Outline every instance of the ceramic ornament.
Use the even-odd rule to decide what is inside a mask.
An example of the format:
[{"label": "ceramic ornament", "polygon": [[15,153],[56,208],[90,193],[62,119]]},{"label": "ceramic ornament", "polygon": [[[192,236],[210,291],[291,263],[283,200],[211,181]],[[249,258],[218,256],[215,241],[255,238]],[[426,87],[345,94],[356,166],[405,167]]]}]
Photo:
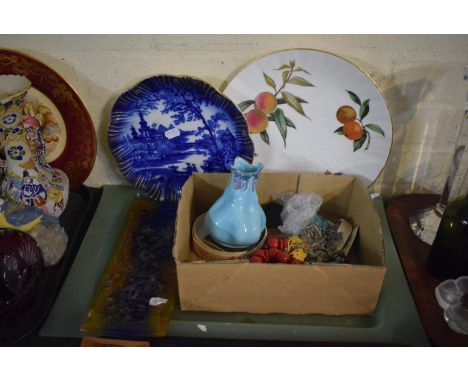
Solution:
[{"label": "ceramic ornament", "polygon": [[256,61],[247,66],[231,79],[223,89],[223,93],[235,102],[245,115],[255,150],[255,162],[262,162],[266,171],[279,172],[341,173],[358,177],[367,185],[371,184],[381,172],[387,160],[392,142],[392,126],[390,114],[385,99],[371,79],[353,64],[332,54],[315,50],[297,49],[277,52]]},{"label": "ceramic ornament", "polygon": [[154,199],[163,200],[178,200],[183,185],[192,172],[228,172],[237,155],[248,161],[253,161],[253,145],[249,136],[245,119],[239,109],[228,99],[208,84],[195,78],[161,75],[145,79],[119,97],[113,107],[108,134],[109,145],[123,176],[133,185]]},{"label": "ceramic ornament", "polygon": [[234,164],[231,168],[231,178],[229,183],[221,197],[213,204],[207,213],[204,220],[204,225],[210,236],[220,244],[227,247],[242,248],[256,244],[260,239],[263,232],[266,226],[266,219],[265,214],[259,202],[256,187],[259,175],[262,169],[262,164],[250,164],[241,158],[236,158]]},{"label": "ceramic ornament", "polygon": [[45,159],[45,144],[38,126],[34,120],[24,115],[24,101],[27,91],[31,88],[31,83],[26,77],[14,75],[0,75],[0,148],[3,152],[6,159],[0,163],[4,175],[1,184],[1,196],[7,200],[20,205],[36,207],[45,214],[58,217],[66,207],[69,190],[69,183],[67,175],[61,170],[51,167]]}]

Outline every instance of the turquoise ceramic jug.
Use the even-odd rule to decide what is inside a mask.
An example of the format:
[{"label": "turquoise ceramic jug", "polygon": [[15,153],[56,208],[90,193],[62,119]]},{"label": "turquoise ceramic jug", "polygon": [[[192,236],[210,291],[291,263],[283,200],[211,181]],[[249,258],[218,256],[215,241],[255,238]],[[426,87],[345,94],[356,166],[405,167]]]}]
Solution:
[{"label": "turquoise ceramic jug", "polygon": [[266,218],[264,212],[259,203],[256,191],[256,185],[259,174],[263,168],[263,164],[250,164],[238,156],[231,168],[231,179],[222,196],[215,202],[206,215],[204,223],[205,227],[212,238],[219,243],[227,247],[246,247],[254,244],[258,242],[266,225]]}]

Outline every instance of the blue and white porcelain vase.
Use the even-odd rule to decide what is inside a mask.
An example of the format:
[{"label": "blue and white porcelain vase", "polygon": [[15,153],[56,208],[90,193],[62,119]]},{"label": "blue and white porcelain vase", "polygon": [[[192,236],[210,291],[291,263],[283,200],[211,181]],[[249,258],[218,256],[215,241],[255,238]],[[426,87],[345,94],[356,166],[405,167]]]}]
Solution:
[{"label": "blue and white porcelain vase", "polygon": [[266,225],[266,218],[263,210],[259,203],[256,191],[256,185],[259,174],[263,168],[263,164],[250,164],[238,156],[231,168],[231,179],[223,194],[213,205],[206,214],[204,223],[205,227],[212,238],[223,246],[230,247],[246,247],[254,244],[258,242]]}]

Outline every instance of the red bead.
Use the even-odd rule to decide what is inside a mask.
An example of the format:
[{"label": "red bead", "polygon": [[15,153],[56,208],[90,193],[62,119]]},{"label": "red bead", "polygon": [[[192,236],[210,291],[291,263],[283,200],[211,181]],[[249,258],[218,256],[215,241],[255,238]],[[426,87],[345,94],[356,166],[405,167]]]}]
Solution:
[{"label": "red bead", "polygon": [[280,252],[276,257],[276,262],[279,263],[289,263],[291,259],[290,256],[290,255],[285,252]]},{"label": "red bead", "polygon": [[268,254],[267,250],[261,249],[257,250],[252,254],[252,256],[256,256],[261,257],[264,259],[264,262],[268,262]]},{"label": "red bead", "polygon": [[278,247],[276,247],[280,250],[283,250],[284,248],[283,240],[280,238],[278,242]]},{"label": "red bead", "polygon": [[268,256],[269,262],[273,263],[277,261],[276,259],[278,254],[282,252],[279,249],[275,248],[270,248],[268,251]]},{"label": "red bead", "polygon": [[289,238],[282,238],[282,249],[286,251],[288,250],[289,244]]},{"label": "red bead", "polygon": [[279,243],[279,239],[277,238],[272,238],[267,241],[267,246],[270,248],[278,248]]}]

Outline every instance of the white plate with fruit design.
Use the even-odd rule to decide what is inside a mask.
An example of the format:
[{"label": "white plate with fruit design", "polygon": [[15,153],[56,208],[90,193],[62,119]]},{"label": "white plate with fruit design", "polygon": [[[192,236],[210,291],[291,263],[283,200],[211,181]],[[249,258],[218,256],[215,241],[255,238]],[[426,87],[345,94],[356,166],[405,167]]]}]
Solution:
[{"label": "white plate with fruit design", "polygon": [[367,185],[372,184],[381,172],[388,158],[392,141],[392,126],[391,117],[384,97],[371,79],[352,63],[332,54],[316,50],[299,49],[276,52],[260,59],[242,69],[223,88],[223,93],[239,106],[249,124],[249,131],[255,147],[255,161],[263,163],[266,171],[288,172],[342,173],[356,176]]}]

